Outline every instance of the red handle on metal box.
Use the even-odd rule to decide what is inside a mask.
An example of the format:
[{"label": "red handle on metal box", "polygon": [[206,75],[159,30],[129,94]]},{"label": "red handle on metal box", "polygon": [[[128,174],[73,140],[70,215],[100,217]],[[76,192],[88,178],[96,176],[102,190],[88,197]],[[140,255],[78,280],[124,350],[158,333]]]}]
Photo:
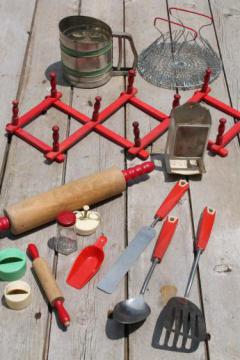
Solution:
[{"label": "red handle on metal box", "polygon": [[165,218],[178,202],[187,190],[188,190],[189,186],[188,182],[182,179],[181,178],[174,186],[155,214],[155,218],[157,218],[161,219]]},{"label": "red handle on metal box", "polygon": [[158,237],[153,253],[153,259],[157,259],[161,261],[166,251],[175,232],[178,222],[178,218],[176,217],[172,217],[172,216],[167,218],[164,222]]},{"label": "red handle on metal box", "polygon": [[210,237],[214,222],[215,218],[216,211],[214,209],[207,207],[205,207],[201,217],[200,220],[197,233],[197,237],[196,250],[200,250],[204,251],[206,247]]}]

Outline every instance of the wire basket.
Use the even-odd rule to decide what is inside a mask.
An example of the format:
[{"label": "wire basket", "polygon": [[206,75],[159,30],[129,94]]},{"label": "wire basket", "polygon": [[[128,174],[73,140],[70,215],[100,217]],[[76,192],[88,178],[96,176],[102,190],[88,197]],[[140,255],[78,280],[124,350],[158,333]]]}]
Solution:
[{"label": "wire basket", "polygon": [[[179,22],[159,17],[154,18],[154,26],[160,33],[159,37],[139,55],[138,64],[138,71],[145,80],[156,86],[169,89],[174,89],[178,88],[184,90],[200,88],[203,82],[205,72],[208,67],[212,70],[210,81],[211,82],[217,78],[221,71],[221,60],[211,46],[207,39],[204,38],[201,33],[203,28],[213,25],[213,21],[212,17],[200,13],[185,9],[175,8],[169,8],[169,14],[172,15],[173,10],[183,11],[189,13],[209,19],[210,22],[201,26],[198,31],[183,24],[180,19],[174,16]],[[169,32],[163,33],[155,24],[160,20],[168,23],[170,29],[170,24],[178,27],[178,29],[169,30]]]}]

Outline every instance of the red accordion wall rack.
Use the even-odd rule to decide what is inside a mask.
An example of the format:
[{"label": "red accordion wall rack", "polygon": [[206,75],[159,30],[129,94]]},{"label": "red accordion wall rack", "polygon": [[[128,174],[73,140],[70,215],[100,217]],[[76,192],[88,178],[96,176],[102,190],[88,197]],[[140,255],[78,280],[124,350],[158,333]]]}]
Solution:
[{"label": "red accordion wall rack", "polygon": [[[169,116],[139,99],[136,95],[138,90],[133,87],[134,79],[136,74],[135,70],[130,70],[128,76],[128,83],[127,90],[121,93],[119,97],[112,103],[100,112],[101,102],[101,97],[96,97],[92,117],[88,117],[60,100],[62,95],[56,88],[56,74],[51,72],[50,76],[51,90],[49,95],[42,101],[23,115],[19,117],[19,104],[17,100],[12,101],[12,116],[11,123],[6,125],[6,131],[10,134],[17,136],[43,153],[46,159],[51,162],[56,161],[60,163],[64,161],[66,151],[91,132],[94,131],[122,147],[132,156],[136,156],[144,160],[148,158],[149,154],[145,149],[159,137],[168,129],[170,120]],[[24,129],[27,124],[49,109],[53,107],[65,113],[79,122],[83,125],[67,138],[59,143],[59,127],[56,125],[52,127],[53,144],[50,146]],[[140,137],[140,131],[138,122],[133,123],[134,142],[130,141],[119,134],[109,129],[102,124],[105,121],[125,104],[131,104],[152,117],[160,123],[143,137]],[[228,105],[209,95],[210,91],[209,82],[211,74],[211,70],[207,68],[201,90],[195,92],[188,102],[203,102],[239,120],[240,118],[240,112]],[[215,142],[210,140],[208,144],[208,150],[221,156],[225,156],[229,153],[225,146],[240,132],[240,122],[235,123],[225,134],[225,119],[220,119],[219,129]],[[180,106],[180,95],[175,93],[172,107]]]}]

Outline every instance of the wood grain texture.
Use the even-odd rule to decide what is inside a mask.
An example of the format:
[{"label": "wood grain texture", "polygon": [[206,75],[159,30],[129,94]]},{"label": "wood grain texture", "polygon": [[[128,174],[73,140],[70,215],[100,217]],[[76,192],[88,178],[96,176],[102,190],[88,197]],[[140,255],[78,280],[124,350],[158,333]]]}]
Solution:
[{"label": "wood grain texture", "polygon": [[[168,297],[171,297],[172,291],[176,291],[178,296],[183,296],[193,258],[192,249],[193,242],[188,197],[187,193],[171,214],[179,217],[179,223],[175,235],[162,263],[156,268],[146,293],[145,298],[152,311],[150,316],[140,328],[129,336],[129,359],[133,360],[142,359],[149,359],[153,360],[157,358],[170,359],[183,359],[183,354],[154,349],[151,345],[153,334],[157,319]],[[128,192],[128,239],[131,240],[140,227],[151,223],[156,211],[179,177],[167,176],[163,158],[166,138],[164,134],[152,147],[152,158],[155,162],[156,169],[148,181],[131,188]],[[147,12],[145,0],[137,1],[126,1],[126,31],[130,32],[136,40],[136,45],[139,52],[153,42],[159,35],[153,25],[153,19],[157,16],[167,17],[166,1],[148,1]],[[137,74],[135,85],[138,89],[138,96],[144,101],[158,108],[165,113],[170,113],[174,92],[158,88],[146,82]],[[129,297],[137,295],[148,270],[155,240],[144,252],[136,265],[129,273]],[[136,120],[140,122],[140,128],[143,133],[148,132],[157,122],[132,107],[128,106],[127,111],[127,125],[128,137],[131,133],[131,123]],[[205,359],[204,345],[200,344],[199,351],[190,355],[192,359]],[[191,300],[199,304],[197,282],[195,282],[191,294]],[[156,226],[157,234],[160,230],[161,224]],[[168,31],[168,27],[163,26],[163,31]]]},{"label": "wood grain texture", "polygon": [[[31,24],[35,6],[35,0],[24,0],[20,2],[17,2],[13,0],[2,0],[0,4],[0,74],[1,83],[0,102],[1,113],[0,122],[0,130],[1,134],[0,139],[0,167],[2,167],[2,162],[5,155],[5,148],[7,144],[7,138],[5,135],[5,125],[11,120],[12,110],[11,111],[12,106],[11,101],[16,98],[21,74],[27,45],[30,34]],[[2,168],[0,175],[2,175]]]},{"label": "wood grain texture", "polygon": [[[240,289],[239,284],[238,240],[240,231],[238,211],[239,207],[239,194],[237,190],[240,170],[236,165],[239,161],[239,146],[236,138],[229,146],[229,155],[226,159],[206,154],[205,163],[207,173],[203,175],[202,179],[192,178],[190,184],[194,226],[196,231],[197,223],[201,212],[206,205],[211,206],[217,210],[216,219],[212,235],[208,246],[200,261],[200,274],[203,297],[203,301],[208,331],[211,335],[211,339],[209,343],[210,359],[215,360],[223,359],[235,360],[239,358],[239,342],[238,338],[239,328],[239,322],[236,315],[239,310],[238,298]],[[226,14],[232,11],[231,4],[215,2],[215,7],[213,11],[220,48],[227,42],[223,40],[223,34],[232,33],[233,21],[225,22]],[[211,95],[228,104],[229,100],[227,89],[223,74],[211,85]],[[208,1],[188,1],[183,4],[178,1],[170,0],[169,5],[185,6],[191,9],[210,15],[210,11]],[[219,119],[223,113],[210,108],[213,123],[210,137],[215,139]],[[213,28],[204,33],[217,53],[218,52],[215,34]],[[201,24],[201,19],[191,20],[188,16],[188,24],[197,27]],[[233,58],[234,50],[229,48],[229,59]],[[229,127],[234,122],[231,118],[227,117]],[[182,93],[183,101],[188,96],[188,92]],[[223,59],[225,67],[226,55]],[[232,84],[231,76],[228,83]],[[236,57],[235,63],[239,62]],[[236,70],[235,79],[238,74]],[[234,6],[236,10],[236,1]]]},{"label": "wood grain texture", "polygon": [[[45,71],[51,64],[59,59],[58,29],[57,25],[60,18],[77,10],[76,1],[43,1],[39,2],[37,9],[25,72],[20,95],[20,113],[24,112],[40,101],[49,91],[49,84],[45,76]],[[18,360],[23,359],[30,360],[43,358],[46,332],[48,321],[48,307],[45,299],[31,271],[31,261],[27,262],[27,271],[24,278],[32,287],[33,299],[31,305],[23,311],[17,312],[9,310],[4,306],[0,307],[1,317],[0,331],[1,343],[1,355],[2,359]],[[19,139],[13,137],[6,168],[1,197],[1,207],[42,191],[46,191],[56,185],[60,185],[62,180],[62,172],[63,166],[55,163],[50,166],[44,163],[43,155],[39,152]],[[47,246],[48,239],[55,234],[55,226],[50,226],[41,230],[33,232],[18,238],[1,238],[0,247],[16,246],[25,252],[29,242],[36,243],[41,256],[51,265],[53,257],[53,253]],[[46,115],[41,116],[27,127],[30,132],[51,144],[51,129],[55,122],[59,124],[61,130],[60,137],[65,136],[67,125],[67,117],[51,109]],[[68,88],[60,87],[64,94],[63,99],[68,102],[70,92]],[[5,284],[1,283],[1,294]]]},{"label": "wood grain texture", "polygon": [[222,57],[227,80],[230,92],[230,96],[233,106],[237,109],[239,109],[240,90],[240,83],[239,85],[240,78],[239,49],[238,43],[239,43],[240,30],[239,27],[240,5],[239,1],[230,0],[228,2],[212,0],[211,3],[216,30],[217,35],[219,42],[220,49]]},{"label": "wood grain texture", "polygon": [[[72,319],[71,324],[66,333],[59,331],[55,319],[52,324],[49,352],[49,360],[59,360],[64,358],[73,359],[124,360],[124,327],[115,326],[112,321],[107,322],[108,313],[113,307],[116,302],[124,296],[124,280],[112,295],[108,295],[97,289],[97,285],[103,275],[110,269],[111,265],[123,250],[125,242],[125,224],[126,218],[125,205],[125,193],[123,195],[94,208],[101,213],[102,220],[101,225],[96,234],[89,237],[78,237],[79,251],[84,247],[95,242],[101,231],[108,238],[108,242],[104,249],[105,253],[105,259],[100,270],[92,280],[81,290],[77,290],[66,284],[66,278],[77,253],[71,255],[67,257],[59,255],[57,276],[60,285],[66,298],[65,303]],[[124,168],[124,155],[120,147],[96,133],[92,132],[68,152],[65,181],[67,181],[116,165],[120,168]],[[103,109],[120,95],[124,85],[122,77],[114,77],[104,86],[93,90],[74,89],[73,98],[73,106],[89,116],[92,115],[95,96],[102,96],[101,108]],[[110,25],[113,31],[123,31],[123,9],[122,2],[113,0],[104,2],[83,0],[81,4],[81,14],[98,18]],[[107,127],[119,133],[124,135],[124,109],[121,109],[104,123]],[[70,134],[80,125],[71,119],[70,126]]]},{"label": "wood grain texture", "polygon": [[48,264],[43,258],[39,257],[33,261],[33,269],[41,286],[42,287],[47,298],[51,305],[55,301],[53,300],[60,299],[58,298],[64,299],[64,297],[56,282],[56,281]]}]

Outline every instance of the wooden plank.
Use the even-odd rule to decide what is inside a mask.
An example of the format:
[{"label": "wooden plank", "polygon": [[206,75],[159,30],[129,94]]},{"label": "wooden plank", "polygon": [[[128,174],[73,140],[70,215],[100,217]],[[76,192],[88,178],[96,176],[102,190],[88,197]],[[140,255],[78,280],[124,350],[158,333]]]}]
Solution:
[{"label": "wooden plank", "polygon": [[[171,213],[171,214],[179,217],[179,224],[175,236],[163,261],[156,269],[146,293],[145,298],[152,310],[151,314],[144,324],[136,331],[129,335],[129,359],[155,359],[159,357],[165,359],[182,359],[184,354],[165,351],[156,349],[151,346],[154,328],[158,317],[166,301],[166,297],[173,295],[175,290],[178,296],[183,296],[193,257],[192,252],[192,243],[191,218],[189,208],[188,196],[186,194],[181,201]],[[152,150],[154,154],[151,158],[155,161],[156,169],[149,179],[128,191],[128,236],[129,242],[139,228],[152,222],[155,212],[178,178],[166,175],[163,155],[165,148],[166,134],[154,144]],[[146,7],[146,2],[140,0],[126,3],[125,11],[126,15],[126,30],[132,34],[139,52],[153,42],[159,35],[153,25],[153,19],[157,16],[167,17],[166,2],[150,0],[147,6],[147,11],[143,11]],[[135,84],[138,89],[138,97],[167,114],[171,109],[174,92],[158,88],[144,81],[138,73]],[[155,240],[142,255],[137,264],[129,273],[129,297],[137,295],[140,289],[147,271],[149,269],[151,256]],[[128,106],[127,111],[127,131],[129,135],[132,131],[131,126],[132,121],[136,120],[140,122],[140,128],[143,134],[149,131],[157,123],[132,107]],[[204,345],[200,344],[198,352],[191,354],[191,359],[205,359]],[[191,300],[199,305],[199,299],[196,281],[191,293]],[[168,27],[163,24],[163,31],[168,31]],[[161,227],[160,223],[156,228],[158,234]]]},{"label": "wooden plank", "polygon": [[240,5],[238,1],[231,0],[227,2],[227,3],[221,0],[219,1],[212,0],[211,3],[215,25],[221,53],[222,56],[231,98],[232,104],[235,108],[239,109],[239,75],[240,71],[239,56],[239,17]]},{"label": "wooden plank", "polygon": [[[237,138],[229,146],[229,156],[223,159],[217,156],[213,157],[206,153],[205,162],[207,173],[198,181],[190,181],[193,215],[195,230],[201,212],[206,205],[214,207],[217,211],[217,217],[212,236],[207,249],[200,262],[200,274],[204,307],[208,330],[211,335],[209,346],[211,360],[224,359],[234,360],[239,358],[239,342],[238,338],[239,328],[239,322],[236,314],[239,308],[238,298],[239,290],[239,260],[236,252],[240,230],[238,213],[239,205],[239,192],[236,191],[240,174],[240,169],[236,165],[239,161],[239,148]],[[216,24],[218,39],[221,49],[225,47],[224,68],[226,59],[226,37],[223,41],[225,34],[233,41],[234,25],[237,32],[237,22],[227,21],[227,14],[232,12],[233,3],[212,2],[213,6],[213,13]],[[211,85],[211,95],[228,104],[229,100],[227,89],[223,74]],[[188,1],[188,8],[210,15],[210,11],[208,1]],[[213,122],[211,133],[211,138],[215,138],[218,125],[218,120],[223,114],[210,108]],[[214,31],[209,28],[205,34],[217,53],[217,44]],[[231,66],[236,69],[238,59],[234,54],[234,50],[229,48],[228,58],[232,61]],[[235,69],[234,77],[228,77],[229,72],[227,72],[227,78],[231,91],[235,88],[235,83],[238,73]],[[200,24],[200,20],[195,19],[187,23],[196,27]],[[180,2],[171,0],[170,7]],[[233,122],[231,118],[226,117],[230,126]],[[237,5],[235,1],[234,10]]]},{"label": "wooden plank", "polygon": [[[111,321],[107,323],[108,311],[112,309],[115,303],[124,296],[124,280],[113,295],[107,295],[96,288],[99,281],[122,251],[125,243],[125,227],[126,215],[125,210],[126,204],[125,195],[108,201],[95,208],[99,211],[102,217],[102,223],[96,234],[86,238],[78,237],[79,250],[95,242],[102,231],[108,238],[108,243],[105,248],[106,256],[102,267],[97,275],[81,290],[72,289],[65,281],[68,273],[77,253],[71,255],[67,257],[59,255],[57,277],[66,297],[66,302],[72,319],[72,323],[67,332],[61,332],[57,326],[55,319],[52,324],[49,353],[49,359],[55,360],[64,358],[73,359],[90,359],[119,360],[124,359],[124,336],[123,328],[114,327]],[[92,132],[79,142],[76,146],[69,150],[68,155],[65,180],[67,181],[116,165],[120,168],[124,168],[124,155],[120,147],[96,133]],[[73,106],[81,112],[91,117],[93,110],[93,104],[97,95],[102,97],[101,109],[103,109],[118,97],[124,86],[123,77],[115,77],[106,85],[93,90],[74,89],[73,100]],[[101,19],[111,26],[114,31],[123,31],[123,10],[122,3],[113,0],[99,4],[98,0],[90,1],[84,0],[81,4],[81,14],[95,17]],[[124,135],[124,109],[121,109],[104,123],[105,127]],[[75,131],[80,124],[71,118],[70,133]],[[114,337],[119,337],[118,341],[113,341]]]},{"label": "wooden plank", "polygon": [[[20,100],[20,112],[23,113],[40,101],[49,92],[49,84],[45,77],[45,70],[59,58],[58,22],[63,16],[77,12],[77,5],[75,1],[43,1],[39,2],[36,14],[26,67],[21,89]],[[31,263],[28,259],[27,266],[27,271],[23,279],[30,283],[33,297],[31,305],[23,311],[11,311],[4,306],[0,308],[1,323],[0,327],[1,345],[1,357],[15,360],[22,359],[43,359],[45,351],[44,347],[47,342],[48,308],[46,301],[42,294],[30,269]],[[56,163],[49,165],[45,164],[42,154],[18,138],[13,138],[9,154],[2,190],[1,203],[2,207],[36,193],[50,189],[54,186],[61,184],[63,166]],[[54,235],[56,231],[55,226],[50,226],[37,231],[22,235],[17,238],[7,237],[1,240],[0,247],[16,246],[25,252],[28,243],[33,242],[38,246],[40,254],[49,262],[50,266],[53,259],[53,253],[47,246],[48,239]],[[61,129],[61,138],[65,136],[67,125],[67,116],[52,109],[45,115],[40,117],[26,127],[35,136],[39,137],[44,141],[51,144],[51,127],[57,122]],[[59,87],[64,94],[63,99],[68,102],[70,92],[68,88]],[[1,283],[1,292],[2,294],[5,283]]]},{"label": "wooden plank", "polygon": [[[17,95],[19,81],[21,74],[26,48],[30,34],[31,24],[35,6],[35,0],[24,0],[20,3],[15,1],[3,0],[0,5],[0,61],[1,65],[0,69],[1,89],[5,90],[0,92],[0,105],[1,109],[0,128],[1,133],[0,140],[0,146],[1,150],[0,155],[0,165],[2,168],[2,162],[4,158],[5,154],[4,150],[7,144],[7,137],[4,136],[5,130],[5,126],[11,119],[11,102]],[[0,173],[2,176],[2,170]]]}]

